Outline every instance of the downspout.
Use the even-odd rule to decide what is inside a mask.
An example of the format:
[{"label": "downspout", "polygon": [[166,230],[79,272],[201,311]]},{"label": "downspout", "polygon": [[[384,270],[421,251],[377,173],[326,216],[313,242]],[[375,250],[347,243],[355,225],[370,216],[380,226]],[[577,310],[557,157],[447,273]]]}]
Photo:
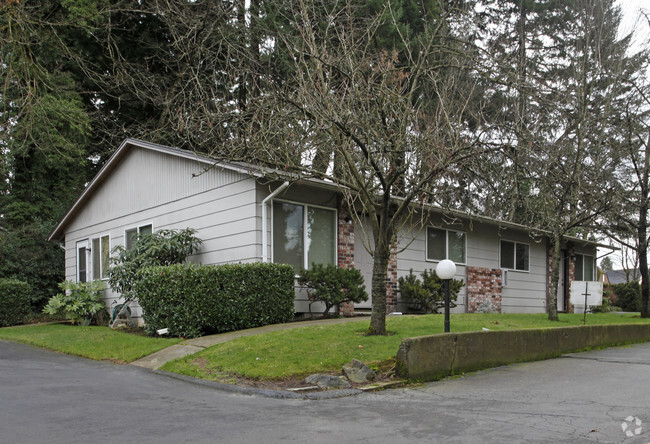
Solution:
[{"label": "downspout", "polygon": [[271,200],[287,187],[288,187],[290,182],[286,181],[281,185],[261,202],[262,210],[262,262],[268,262],[267,227],[267,203]]}]

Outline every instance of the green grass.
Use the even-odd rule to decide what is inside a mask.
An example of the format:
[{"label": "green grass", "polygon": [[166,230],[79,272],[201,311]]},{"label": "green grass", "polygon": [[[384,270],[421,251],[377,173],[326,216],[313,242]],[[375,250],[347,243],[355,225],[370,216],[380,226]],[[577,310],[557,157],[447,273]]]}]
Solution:
[{"label": "green grass", "polygon": [[[320,372],[339,371],[343,364],[355,358],[373,366],[393,359],[403,338],[443,333],[443,315],[414,316],[390,317],[387,323],[388,336],[365,336],[369,323],[369,319],[343,324],[306,327],[239,338],[209,348],[197,354],[167,363],[162,369],[168,371],[205,379],[219,380],[229,374],[236,374],[247,378],[277,380]],[[559,323],[548,321],[546,314],[456,314],[451,317],[451,332],[476,331],[486,328],[493,330],[502,330],[561,327],[582,325],[583,316],[579,314],[561,314]],[[588,314],[587,325],[633,323],[650,323],[650,319],[641,319],[638,314]]]},{"label": "green grass", "polygon": [[157,338],[138,335],[112,330],[108,327],[88,326],[83,327],[66,324],[45,324],[0,328],[0,339],[28,344],[56,351],[79,356],[96,360],[109,360],[121,363],[128,363],[179,342],[181,339],[171,338]]}]

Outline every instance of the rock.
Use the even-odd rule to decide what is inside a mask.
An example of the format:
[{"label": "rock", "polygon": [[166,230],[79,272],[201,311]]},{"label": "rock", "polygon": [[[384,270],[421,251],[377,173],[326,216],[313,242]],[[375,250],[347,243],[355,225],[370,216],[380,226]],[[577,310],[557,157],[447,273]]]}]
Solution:
[{"label": "rock", "polygon": [[478,306],[477,311],[479,313],[498,313],[498,309],[491,301],[487,300],[480,305]]},{"label": "rock", "polygon": [[305,379],[308,384],[314,384],[323,389],[335,389],[350,388],[351,386],[344,376],[335,376],[323,374],[312,374]]},{"label": "rock", "polygon": [[353,359],[352,361],[348,363],[343,366],[343,372],[351,382],[358,383],[362,383],[374,379],[375,375],[374,371],[357,359]]}]

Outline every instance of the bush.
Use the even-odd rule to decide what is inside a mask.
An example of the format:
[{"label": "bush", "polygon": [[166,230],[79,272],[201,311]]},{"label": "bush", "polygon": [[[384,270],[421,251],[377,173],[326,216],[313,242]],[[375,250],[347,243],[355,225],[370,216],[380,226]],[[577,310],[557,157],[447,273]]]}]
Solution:
[{"label": "bush", "polygon": [[0,327],[15,325],[22,323],[24,319],[30,312],[31,292],[31,287],[28,283],[15,279],[0,279]]},{"label": "bush", "polygon": [[307,288],[310,301],[309,308],[311,314],[311,304],[315,302],[321,302],[325,305],[325,309],[322,315],[326,316],[331,308],[336,305],[347,302],[359,303],[368,300],[368,296],[366,292],[363,278],[359,270],[351,268],[347,269],[337,267],[333,265],[312,264],[312,268],[309,270],[302,269],[297,282]]},{"label": "bush", "polygon": [[[422,282],[418,277],[413,274],[413,270],[411,269],[408,276],[399,278],[398,281],[401,295],[404,300],[410,302],[415,309],[427,313],[437,313],[440,308],[444,307],[444,300],[445,296],[443,280],[438,277],[434,270],[424,270],[422,274]],[[456,307],[457,294],[464,285],[463,280],[451,279],[449,283],[450,293],[450,307]]]},{"label": "bush", "polygon": [[0,278],[15,279],[29,284],[31,289],[30,294],[31,310],[40,311],[50,298],[57,293],[59,283],[65,279],[64,269],[65,253],[57,243],[45,240],[53,227],[52,223],[35,221],[6,230],[0,230]]},{"label": "bush", "polygon": [[184,263],[187,257],[194,253],[201,244],[201,240],[194,236],[195,230],[187,228],[180,230],[160,230],[151,234],[141,236],[130,250],[126,250],[124,246],[117,246],[112,250],[113,256],[109,259],[112,266],[109,273],[109,284],[113,291],[121,294],[127,303],[137,298],[134,288],[137,277],[137,271],[145,267],[162,266]]},{"label": "bush", "polygon": [[105,305],[102,299],[102,292],[105,288],[104,282],[98,280],[93,282],[79,283],[68,281],[59,284],[60,289],[64,292],[53,296],[43,310],[43,312],[53,316],[63,316],[67,319],[71,320],[73,324],[89,325],[93,317],[104,310]]},{"label": "bush", "polygon": [[194,337],[205,334],[237,330],[270,324],[286,322],[292,319],[294,314],[294,270],[292,266],[268,263],[230,264],[215,266],[205,266],[186,264],[145,268],[138,273],[135,288],[142,309],[146,331],[153,334],[157,329],[168,328],[171,336]]},{"label": "bush", "polygon": [[589,308],[592,313],[606,313],[618,311],[621,311],[620,307],[613,305],[612,301],[608,295],[604,295],[602,299],[602,304],[595,306],[590,306]]},{"label": "bush", "polygon": [[616,296],[616,305],[620,307],[623,311],[632,312],[640,311],[641,303],[641,288],[639,282],[635,281],[631,282],[611,285],[611,287]]}]

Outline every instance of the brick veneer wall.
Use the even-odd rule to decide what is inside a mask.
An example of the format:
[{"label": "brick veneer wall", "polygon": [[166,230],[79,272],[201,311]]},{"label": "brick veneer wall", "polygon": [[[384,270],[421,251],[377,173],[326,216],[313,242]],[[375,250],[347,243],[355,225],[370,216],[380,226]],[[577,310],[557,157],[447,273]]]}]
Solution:
[{"label": "brick veneer wall", "polygon": [[397,305],[398,282],[397,269],[397,260],[396,245],[393,245],[391,249],[391,254],[389,258],[388,264],[386,288],[386,312],[389,313],[396,311]]},{"label": "brick veneer wall", "polygon": [[572,245],[568,251],[568,267],[567,280],[565,294],[565,301],[566,311],[569,313],[574,313],[574,306],[570,302],[570,290],[571,284],[575,279],[575,250]]},{"label": "brick veneer wall", "polygon": [[467,312],[477,312],[480,306],[485,303],[489,303],[492,307],[492,309],[500,313],[502,308],[502,271],[497,269],[473,267],[467,266],[467,281],[466,286],[467,308]]},{"label": "brick veneer wall", "polygon": [[[573,313],[574,309],[572,304],[570,304],[570,297],[569,290],[571,286],[571,282],[575,280],[575,250],[573,246],[569,244],[569,247],[565,254],[568,259],[565,266],[568,266],[567,275],[567,282],[565,282],[565,308],[567,313]],[[552,246],[549,241],[546,251],[547,267],[547,293],[546,291],[547,299],[547,308],[550,298],[550,293],[552,286],[552,259],[553,251]],[[563,278],[560,275],[560,280]]]},{"label": "brick veneer wall", "polygon": [[[355,255],[355,248],[354,223],[349,213],[346,209],[339,209],[337,223],[337,246],[338,266],[341,268],[354,268]],[[339,313],[344,316],[354,316],[354,303],[344,303],[339,305]]]}]

